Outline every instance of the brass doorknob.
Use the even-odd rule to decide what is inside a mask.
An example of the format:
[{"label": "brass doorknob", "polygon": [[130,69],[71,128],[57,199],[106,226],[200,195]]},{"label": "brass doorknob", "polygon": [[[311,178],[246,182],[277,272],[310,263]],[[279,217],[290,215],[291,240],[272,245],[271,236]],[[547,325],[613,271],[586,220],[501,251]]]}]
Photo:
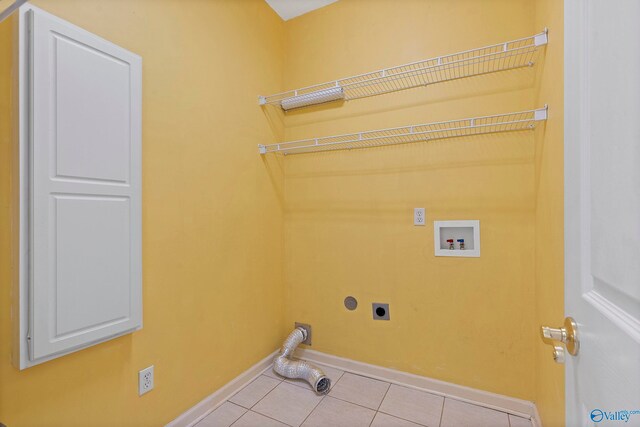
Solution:
[{"label": "brass doorknob", "polygon": [[554,342],[565,344],[567,353],[573,356],[577,355],[579,351],[579,343],[577,325],[574,319],[570,317],[566,317],[564,322],[564,326],[559,328],[553,328],[545,326],[541,326],[541,335],[544,341],[554,346],[554,350],[553,354],[554,360],[558,363],[564,363],[565,357],[565,352],[563,346],[556,346]]},{"label": "brass doorknob", "polygon": [[553,357],[555,362],[561,364],[565,363],[565,349],[561,346],[554,346]]}]

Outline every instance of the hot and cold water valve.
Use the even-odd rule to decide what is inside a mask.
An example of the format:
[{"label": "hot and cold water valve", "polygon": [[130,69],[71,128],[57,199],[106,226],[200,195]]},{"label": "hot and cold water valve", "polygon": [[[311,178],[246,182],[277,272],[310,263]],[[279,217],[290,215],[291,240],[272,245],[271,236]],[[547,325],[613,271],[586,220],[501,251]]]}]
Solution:
[{"label": "hot and cold water valve", "polygon": [[[455,250],[454,239],[447,239],[446,241],[448,244],[448,249],[451,250]],[[459,250],[464,250],[465,248],[465,246],[464,239],[457,239],[458,247]]]},{"label": "hot and cold water valve", "polygon": [[434,221],[434,255],[438,257],[463,257],[472,258],[480,256],[480,220],[449,220],[447,221]]}]

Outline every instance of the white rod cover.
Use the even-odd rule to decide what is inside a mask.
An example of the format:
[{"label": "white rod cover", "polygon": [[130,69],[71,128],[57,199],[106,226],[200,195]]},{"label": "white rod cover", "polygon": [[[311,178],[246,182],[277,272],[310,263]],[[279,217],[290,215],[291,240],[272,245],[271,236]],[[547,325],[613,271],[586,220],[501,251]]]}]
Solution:
[{"label": "white rod cover", "polygon": [[281,102],[281,107],[286,111],[297,108],[313,105],[344,99],[345,95],[342,87],[336,86],[331,88],[320,90],[313,92],[284,99]]}]

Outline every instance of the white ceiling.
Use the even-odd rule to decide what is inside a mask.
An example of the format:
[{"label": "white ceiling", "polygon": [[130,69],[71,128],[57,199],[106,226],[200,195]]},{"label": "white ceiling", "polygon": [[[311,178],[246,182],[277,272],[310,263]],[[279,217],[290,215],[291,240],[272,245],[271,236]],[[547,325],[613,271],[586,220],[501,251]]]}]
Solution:
[{"label": "white ceiling", "polygon": [[265,0],[277,14],[284,20],[288,20],[338,1],[339,0]]}]

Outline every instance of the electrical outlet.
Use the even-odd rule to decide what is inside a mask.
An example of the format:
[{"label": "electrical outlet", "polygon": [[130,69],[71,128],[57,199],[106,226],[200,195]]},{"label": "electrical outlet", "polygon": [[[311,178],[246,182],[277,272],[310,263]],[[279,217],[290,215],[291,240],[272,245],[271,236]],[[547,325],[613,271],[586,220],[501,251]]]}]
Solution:
[{"label": "electrical outlet", "polygon": [[372,306],[373,316],[373,320],[390,320],[389,308],[389,304],[387,303],[373,303]]},{"label": "electrical outlet", "polygon": [[146,368],[140,371],[139,372],[139,394],[140,396],[150,391],[154,388],[154,365]]},{"label": "electrical outlet", "polygon": [[419,226],[425,226],[426,221],[425,218],[425,208],[414,208],[414,225]]}]

